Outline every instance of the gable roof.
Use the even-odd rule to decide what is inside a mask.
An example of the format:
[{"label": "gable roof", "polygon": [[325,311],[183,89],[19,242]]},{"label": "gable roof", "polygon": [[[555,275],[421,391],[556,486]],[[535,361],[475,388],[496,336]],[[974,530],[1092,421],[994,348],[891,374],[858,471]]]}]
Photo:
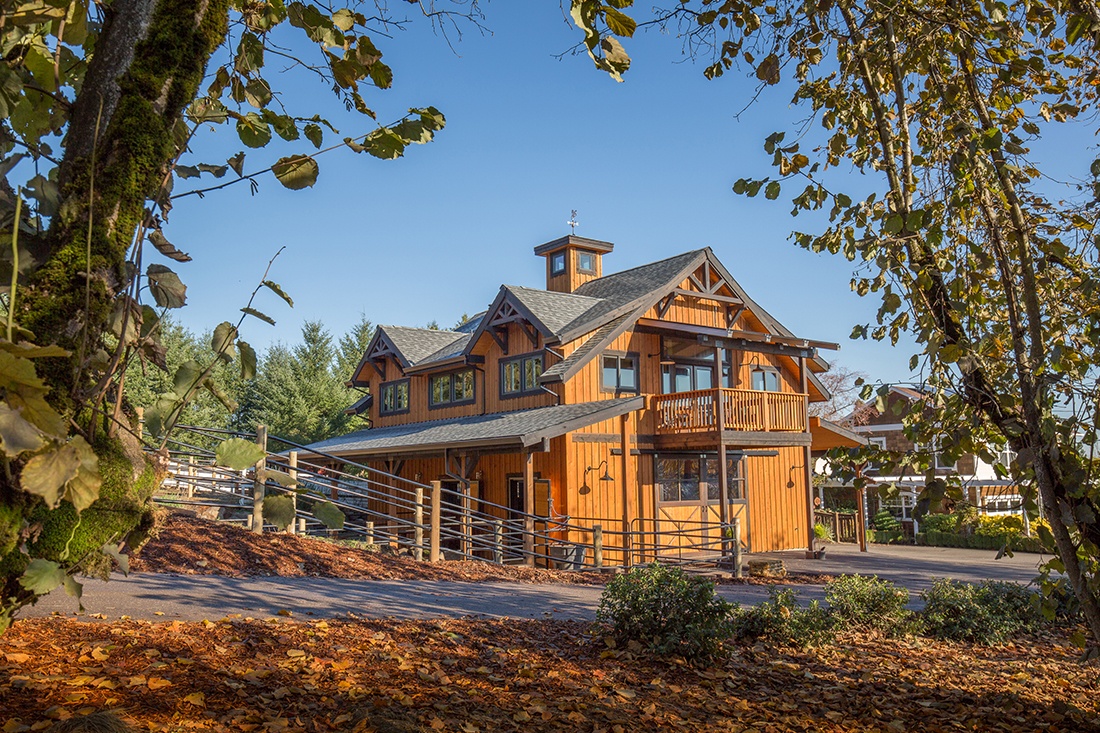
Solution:
[{"label": "gable roof", "polygon": [[625,399],[610,399],[578,404],[562,405],[386,427],[365,429],[312,444],[309,449],[339,455],[391,455],[440,450],[444,448],[473,448],[520,449],[535,446],[543,441],[601,421],[643,408],[645,403],[644,396]]}]

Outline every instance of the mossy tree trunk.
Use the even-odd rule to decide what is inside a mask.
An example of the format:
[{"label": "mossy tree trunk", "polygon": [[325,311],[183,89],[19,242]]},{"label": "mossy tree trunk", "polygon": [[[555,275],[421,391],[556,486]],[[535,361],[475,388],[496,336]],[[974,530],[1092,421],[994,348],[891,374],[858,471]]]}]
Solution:
[{"label": "mossy tree trunk", "polygon": [[[79,514],[67,502],[51,511],[41,499],[22,490],[19,463],[0,479],[0,623],[35,598],[17,582],[33,556],[59,562],[68,570],[94,571],[100,563],[99,548],[106,543],[136,542],[141,529],[149,527],[150,498],[164,472],[143,452],[137,439],[121,430],[109,435],[93,428],[102,418],[95,403],[97,374],[88,367],[92,355],[100,348],[113,307],[135,276],[126,260],[149,201],[156,199],[181,142],[177,133],[184,109],[195,97],[213,51],[224,41],[228,20],[228,0],[116,0],[106,6],[106,24],[99,37],[80,92],[74,104],[60,168],[61,204],[45,236],[46,262],[18,294],[16,320],[40,345],[55,343],[73,352],[71,358],[38,360],[38,375],[50,386],[49,401],[88,438],[98,457],[102,483],[99,500]],[[30,556],[19,550],[25,544]]]}]

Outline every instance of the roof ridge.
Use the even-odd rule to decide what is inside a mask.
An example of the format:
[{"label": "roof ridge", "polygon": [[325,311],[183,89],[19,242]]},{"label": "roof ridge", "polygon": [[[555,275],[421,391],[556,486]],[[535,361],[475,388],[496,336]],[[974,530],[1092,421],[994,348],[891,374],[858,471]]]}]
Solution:
[{"label": "roof ridge", "polygon": [[710,247],[697,248],[699,249],[690,250],[658,260],[638,265],[630,268],[606,275],[584,283],[586,285],[590,282],[596,282],[632,272],[639,269],[655,266],[688,255],[695,255],[706,251]]}]

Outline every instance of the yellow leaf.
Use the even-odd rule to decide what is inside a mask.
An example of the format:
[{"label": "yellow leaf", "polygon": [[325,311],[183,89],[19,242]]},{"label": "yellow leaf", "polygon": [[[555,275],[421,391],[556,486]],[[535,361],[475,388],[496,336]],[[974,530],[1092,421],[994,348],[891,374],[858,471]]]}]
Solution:
[{"label": "yellow leaf", "polygon": [[286,652],[288,657],[296,658],[297,657],[302,657],[306,655],[306,652],[300,649],[291,649]]},{"label": "yellow leaf", "polygon": [[525,711],[522,710],[513,715],[513,719],[517,722],[523,723],[531,720],[531,716]]},{"label": "yellow leaf", "polygon": [[195,692],[185,696],[183,701],[199,707],[205,707],[205,696],[203,692]]},{"label": "yellow leaf", "polygon": [[337,661],[333,661],[331,665],[334,670],[338,671],[342,671],[351,667],[353,663],[349,660],[339,660]]},{"label": "yellow leaf", "polygon": [[23,653],[7,653],[5,656],[7,661],[17,663],[22,663],[26,662],[30,660],[30,655]]},{"label": "yellow leaf", "polygon": [[109,658],[109,653],[105,651],[102,647],[97,647],[92,651],[91,655],[95,660],[100,661],[104,661]]},{"label": "yellow leaf", "polygon": [[171,686],[172,682],[164,678],[154,677],[150,677],[147,682],[149,688],[154,690],[166,687]]},{"label": "yellow leaf", "polygon": [[632,690],[628,689],[615,689],[614,692],[618,695],[624,698],[628,699],[632,699],[636,697],[636,693]]}]

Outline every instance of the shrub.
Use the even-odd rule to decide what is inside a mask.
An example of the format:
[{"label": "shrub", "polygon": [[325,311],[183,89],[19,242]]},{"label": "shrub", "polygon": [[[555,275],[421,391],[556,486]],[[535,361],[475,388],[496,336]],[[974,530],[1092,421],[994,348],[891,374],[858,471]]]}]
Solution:
[{"label": "shrub", "polygon": [[880,510],[874,517],[872,521],[876,530],[882,531],[887,533],[896,531],[900,529],[900,524],[896,518],[887,510]]},{"label": "shrub", "polygon": [[737,608],[733,615],[733,637],[738,640],[749,641],[760,639],[777,644],[805,647],[821,645],[835,638],[835,625],[832,615],[816,601],[811,602],[807,608],[798,607],[798,594],[794,590],[772,587],[769,592],[769,599],[753,607]]},{"label": "shrub", "polygon": [[610,580],[601,597],[596,619],[610,626],[612,637],[619,643],[638,642],[653,653],[663,656],[681,656],[693,663],[710,661],[723,655],[725,641],[731,634],[731,615],[736,606],[715,595],[713,581],[684,574],[682,570],[653,563],[647,567],[635,568]]},{"label": "shrub", "polygon": [[835,542],[835,539],[833,535],[833,529],[821,523],[816,523],[814,526],[814,535],[816,539],[822,540],[828,542]]},{"label": "shrub", "polygon": [[906,607],[909,601],[909,590],[874,576],[857,575],[842,576],[826,586],[825,593],[830,610],[838,624],[845,624],[860,629],[877,630],[890,635],[906,634],[913,629],[913,614]]},{"label": "shrub", "polygon": [[947,579],[938,579],[930,589],[920,594],[926,605],[921,614],[921,623],[926,633],[937,638],[992,644],[1001,643],[1016,634],[1034,630],[1040,622],[1039,607],[1034,593],[1017,584],[999,581],[984,581],[978,585]]},{"label": "shrub", "polygon": [[931,514],[924,517],[920,524],[921,528],[927,532],[954,533],[957,531],[959,523],[959,515],[953,514]]},{"label": "shrub", "polygon": [[978,519],[976,534],[980,536],[995,537],[1017,537],[1023,535],[1023,522],[1021,517],[1017,515],[1002,515],[1000,516],[983,516]]}]

